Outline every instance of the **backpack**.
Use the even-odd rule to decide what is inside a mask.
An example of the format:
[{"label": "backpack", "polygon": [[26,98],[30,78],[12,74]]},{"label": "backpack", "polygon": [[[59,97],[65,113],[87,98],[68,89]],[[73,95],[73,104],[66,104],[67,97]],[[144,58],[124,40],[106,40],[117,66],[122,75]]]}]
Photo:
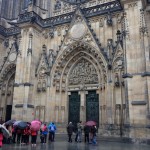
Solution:
[{"label": "backpack", "polygon": [[55,131],[55,130],[54,126],[51,126],[50,129],[50,131]]}]

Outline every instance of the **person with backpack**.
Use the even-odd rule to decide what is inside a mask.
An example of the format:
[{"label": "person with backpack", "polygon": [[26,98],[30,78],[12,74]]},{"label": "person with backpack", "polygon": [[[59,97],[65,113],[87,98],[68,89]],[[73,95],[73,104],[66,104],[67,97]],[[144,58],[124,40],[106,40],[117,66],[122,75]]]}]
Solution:
[{"label": "person with backpack", "polygon": [[41,130],[42,130],[42,134],[41,132],[43,139],[43,141],[41,138],[41,143],[46,143],[47,139],[48,130],[46,124],[44,124],[44,125]]},{"label": "person with backpack", "polygon": [[49,124],[51,125],[48,126],[49,132],[49,140],[52,142],[54,142],[55,137],[56,127],[54,123],[53,122]]}]

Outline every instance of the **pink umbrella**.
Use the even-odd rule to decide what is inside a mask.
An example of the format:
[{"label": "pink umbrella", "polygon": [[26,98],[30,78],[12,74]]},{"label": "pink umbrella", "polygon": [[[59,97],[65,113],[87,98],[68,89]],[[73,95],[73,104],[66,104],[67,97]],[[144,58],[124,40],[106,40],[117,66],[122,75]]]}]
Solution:
[{"label": "pink umbrella", "polygon": [[35,120],[31,122],[31,127],[30,125],[31,130],[37,131],[40,130],[41,124],[41,122],[37,120]]},{"label": "pink umbrella", "polygon": [[95,121],[88,121],[84,124],[88,126],[93,126],[94,125],[95,127],[96,123]]}]

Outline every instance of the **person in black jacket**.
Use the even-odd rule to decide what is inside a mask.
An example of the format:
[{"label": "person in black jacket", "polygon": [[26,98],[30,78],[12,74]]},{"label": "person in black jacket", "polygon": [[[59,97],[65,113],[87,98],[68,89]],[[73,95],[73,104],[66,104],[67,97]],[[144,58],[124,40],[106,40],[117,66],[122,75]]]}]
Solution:
[{"label": "person in black jacket", "polygon": [[72,142],[72,135],[74,130],[74,126],[73,126],[72,122],[70,122],[67,127],[68,139],[69,137],[68,142]]},{"label": "person in black jacket", "polygon": [[90,130],[89,126],[85,125],[84,128],[85,140],[85,144],[87,140],[88,144],[89,142],[89,136]]}]

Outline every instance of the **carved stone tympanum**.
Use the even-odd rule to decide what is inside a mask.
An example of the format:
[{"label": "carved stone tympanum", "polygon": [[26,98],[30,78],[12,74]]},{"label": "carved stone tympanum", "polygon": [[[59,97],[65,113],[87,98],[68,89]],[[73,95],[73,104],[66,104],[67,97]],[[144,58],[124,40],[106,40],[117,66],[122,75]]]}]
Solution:
[{"label": "carved stone tympanum", "polygon": [[98,82],[98,76],[96,70],[92,64],[86,60],[84,59],[83,59],[79,61],[72,70],[70,74],[69,83],[69,85],[76,85],[84,83],[85,84],[97,84]]}]

